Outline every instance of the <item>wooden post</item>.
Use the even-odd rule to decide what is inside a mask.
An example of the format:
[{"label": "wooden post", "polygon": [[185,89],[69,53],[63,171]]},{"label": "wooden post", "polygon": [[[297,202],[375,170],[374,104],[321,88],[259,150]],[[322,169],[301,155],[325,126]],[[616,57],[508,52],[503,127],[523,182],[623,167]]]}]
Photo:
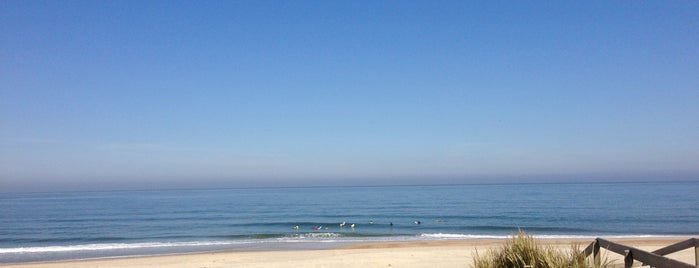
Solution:
[{"label": "wooden post", "polygon": [[631,268],[633,264],[634,260],[633,259],[633,255],[631,251],[629,250],[624,250],[625,254],[624,263],[625,263],[624,267],[627,268]]},{"label": "wooden post", "polygon": [[699,246],[695,246],[695,266],[698,268],[699,268]]},{"label": "wooden post", "polygon": [[598,241],[596,240],[594,241],[593,242],[593,253],[594,267],[599,268],[601,267],[601,261],[600,246]]}]

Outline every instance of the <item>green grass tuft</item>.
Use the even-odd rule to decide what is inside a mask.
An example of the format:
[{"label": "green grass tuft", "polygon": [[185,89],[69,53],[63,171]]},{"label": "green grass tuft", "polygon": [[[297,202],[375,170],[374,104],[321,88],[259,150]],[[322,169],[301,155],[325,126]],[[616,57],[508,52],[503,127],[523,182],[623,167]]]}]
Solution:
[{"label": "green grass tuft", "polygon": [[[547,245],[539,245],[533,237],[520,230],[518,234],[509,239],[501,248],[488,250],[485,254],[481,255],[477,250],[474,254],[472,268],[522,268],[526,267],[539,268],[581,268],[593,267],[587,260],[578,244],[573,244],[569,250],[563,250]],[[605,261],[603,267],[607,266]]]}]

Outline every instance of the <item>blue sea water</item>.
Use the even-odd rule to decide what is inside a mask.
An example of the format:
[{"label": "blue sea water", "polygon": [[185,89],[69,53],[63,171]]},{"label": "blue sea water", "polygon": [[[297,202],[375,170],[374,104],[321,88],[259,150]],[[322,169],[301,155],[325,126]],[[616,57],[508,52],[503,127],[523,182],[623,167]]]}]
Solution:
[{"label": "blue sea water", "polygon": [[252,250],[326,248],[351,243],[379,241],[504,238],[521,229],[537,237],[699,236],[699,182],[667,183],[524,184],[423,186],[283,188],[137,191],[0,194],[0,263],[5,263],[163,254],[217,250]]}]

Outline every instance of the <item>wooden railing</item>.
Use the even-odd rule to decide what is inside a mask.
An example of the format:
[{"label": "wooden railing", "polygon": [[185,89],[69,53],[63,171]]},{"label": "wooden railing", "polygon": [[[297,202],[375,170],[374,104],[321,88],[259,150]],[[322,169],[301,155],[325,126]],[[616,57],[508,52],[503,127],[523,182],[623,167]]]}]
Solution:
[{"label": "wooden railing", "polygon": [[[641,261],[643,266],[648,265],[652,267],[663,268],[699,268],[699,239],[693,238],[650,252],[645,251],[640,249],[612,242],[601,238],[596,238],[584,251],[585,256],[593,255],[595,266],[599,268],[601,264],[600,247],[610,251],[624,256],[624,267],[632,267],[634,260]],[[664,256],[673,253],[690,248],[693,246],[695,250],[695,265],[693,265],[676,260],[668,258]]]}]

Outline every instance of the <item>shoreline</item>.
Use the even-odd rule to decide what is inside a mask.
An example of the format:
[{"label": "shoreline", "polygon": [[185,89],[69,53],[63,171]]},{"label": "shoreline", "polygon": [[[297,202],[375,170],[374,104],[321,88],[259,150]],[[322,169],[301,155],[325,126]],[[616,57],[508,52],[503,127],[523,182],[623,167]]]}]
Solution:
[{"label": "shoreline", "polygon": [[[137,256],[113,257],[58,261],[0,264],[0,267],[17,268],[53,267],[57,268],[74,267],[149,267],[155,266],[172,267],[225,267],[229,266],[264,267],[292,266],[297,267],[386,267],[390,264],[402,267],[462,267],[470,265],[474,251],[483,252],[500,246],[509,239],[462,239],[458,240],[435,240],[372,242],[363,242],[324,249],[272,250],[221,250],[201,252]],[[692,236],[674,236],[670,237],[642,237],[624,238],[604,237],[613,241],[651,251],[687,239]],[[583,249],[595,238],[536,238],[543,245],[550,245],[566,249],[576,243]],[[671,254],[669,257],[690,263],[694,263],[694,249]],[[613,253],[607,254],[610,259],[618,259],[622,257]]]}]

